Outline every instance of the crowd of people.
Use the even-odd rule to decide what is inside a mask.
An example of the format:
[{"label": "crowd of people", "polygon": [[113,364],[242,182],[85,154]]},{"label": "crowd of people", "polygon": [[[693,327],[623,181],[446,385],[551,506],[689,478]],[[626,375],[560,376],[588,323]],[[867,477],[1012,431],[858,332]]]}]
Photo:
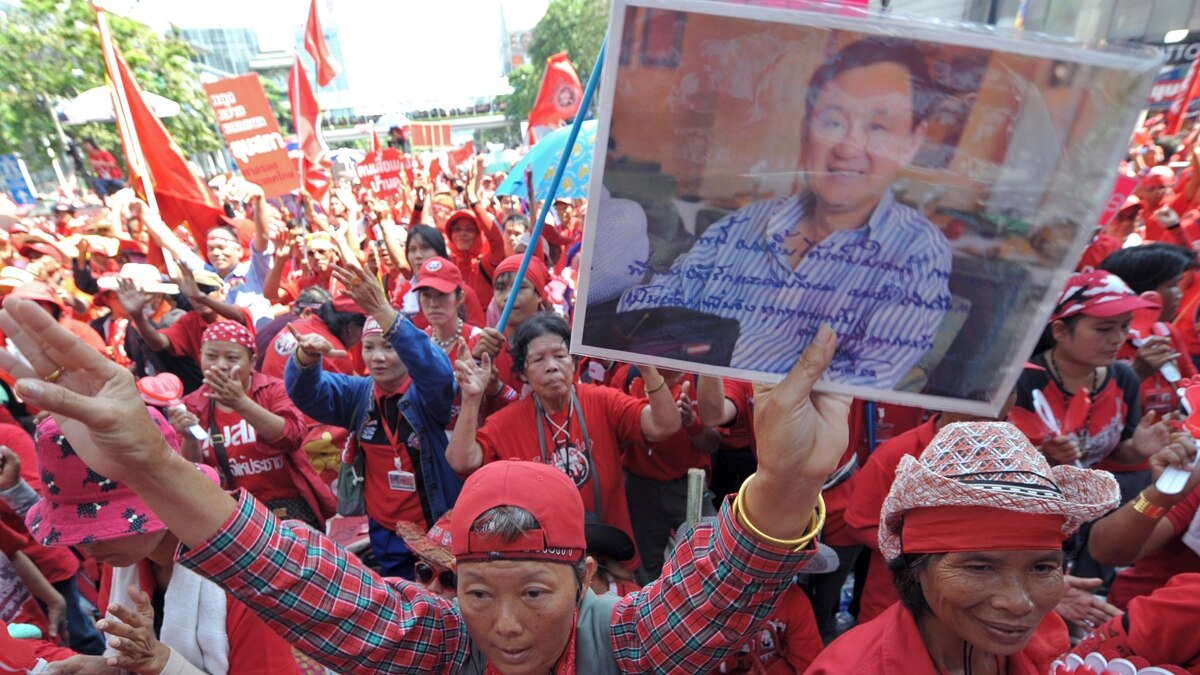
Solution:
[{"label": "crowd of people", "polygon": [[[0,196],[0,340],[0,622],[0,672],[26,672],[17,657],[44,658],[51,672],[102,673],[468,672],[473,673],[1068,673],[1087,656],[1199,674],[1200,493],[1189,388],[1200,364],[1200,174],[1193,135],[1167,138],[1153,118],[1138,134],[1121,169],[1140,181],[1132,197],[1095,235],[999,416],[988,418],[810,393],[834,358],[839,336],[824,326],[781,384],[773,387],[571,355],[572,304],[586,200],[557,200],[540,238],[529,233],[540,204],[493,192],[505,176],[485,174],[482,156],[435,176],[419,165],[397,194],[379,195],[345,182],[327,200],[267,198],[259,187],[231,173],[210,181],[226,211],[221,224],[170,227],[128,188],[63,199],[47,216],[22,212]],[[706,474],[700,521],[688,519],[689,470]],[[368,544],[351,551],[326,537],[346,521]],[[1159,476],[1184,471],[1180,490],[1162,489]],[[528,248],[535,249],[523,278],[516,275]]]}]

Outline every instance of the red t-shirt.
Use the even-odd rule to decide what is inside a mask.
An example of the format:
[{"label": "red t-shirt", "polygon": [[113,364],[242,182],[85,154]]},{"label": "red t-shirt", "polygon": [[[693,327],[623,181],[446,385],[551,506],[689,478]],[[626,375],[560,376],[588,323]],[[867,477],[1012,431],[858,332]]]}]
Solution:
[{"label": "red t-shirt", "polygon": [[810,602],[805,592],[799,586],[793,585],[785,590],[783,596],[758,633],[740,645],[735,655],[725,658],[711,673],[783,675],[803,673],[814,660],[824,647]]},{"label": "red t-shirt", "polygon": [[[1131,437],[1141,418],[1139,399],[1140,382],[1132,369],[1124,363],[1114,362],[1109,368],[1098,393],[1092,396],[1086,439],[1081,448],[1083,466],[1092,468],[1115,450],[1119,443]],[[1034,411],[1032,397],[1033,389],[1041,389],[1050,407],[1061,426],[1074,393],[1063,392],[1047,371],[1025,369],[1016,384],[1016,404],[1010,415],[1010,421],[1019,428],[1035,446],[1041,446],[1053,436]],[[1037,354],[1030,361],[1044,367],[1046,363],[1044,354]]]},{"label": "red t-shirt", "polygon": [[1200,333],[1197,329],[1198,309],[1200,311],[1200,277],[1194,272],[1189,271],[1184,274],[1184,282],[1180,285],[1183,290],[1183,297],[1173,324],[1179,331],[1183,353],[1191,357],[1200,356]]},{"label": "red t-shirt", "polygon": [[[244,488],[260,501],[265,503],[277,499],[298,497],[299,493],[290,478],[286,465],[286,451],[274,449],[258,442],[257,430],[235,411],[225,411],[216,405],[213,424],[225,439],[225,451],[233,477],[233,484],[230,489]],[[221,471],[217,458],[210,439],[202,442],[204,463]]]},{"label": "red t-shirt", "polygon": [[[648,444],[638,435],[623,456],[624,467],[635,475],[657,481],[670,481],[685,477],[691,468],[703,469],[710,480],[712,475],[711,456],[693,446],[688,429],[682,428],[670,437],[657,443]],[[628,381],[628,394],[648,403],[644,380],[639,374],[629,381],[629,366],[625,365],[613,379],[614,384],[624,387]],[[670,388],[672,399],[678,398],[684,381],[690,381],[693,394],[696,386],[695,375],[686,375]]]},{"label": "red t-shirt", "polygon": [[106,150],[98,149],[94,152],[88,153],[89,162],[99,178],[110,180],[122,180],[123,174],[113,154]]},{"label": "red t-shirt", "polygon": [[1133,566],[1119,572],[1112,584],[1108,598],[1110,602],[1124,610],[1132,598],[1147,595],[1166,584],[1175,574],[1194,572],[1200,572],[1200,557],[1181,540],[1200,507],[1200,489],[1196,489],[1165,515],[1177,535],[1158,550],[1140,559]]},{"label": "red t-shirt", "polygon": [[[288,329],[280,331],[265,353],[260,371],[273,377],[283,378],[286,364],[297,344],[296,340]],[[343,344],[318,317],[306,317],[293,322],[289,325],[302,335],[314,333],[323,337],[331,343],[335,349],[346,350]],[[335,358],[323,358],[322,365],[323,370],[346,374],[355,374],[356,370],[351,356]]]},{"label": "red t-shirt", "polygon": [[[857,468],[850,478],[822,491],[827,513],[821,539],[830,546],[844,547],[857,545],[858,541],[845,523],[844,512],[854,499]],[[925,413],[924,409],[894,404],[876,404],[875,437],[876,447],[900,433],[913,428],[921,423]],[[866,402],[857,399],[852,402],[848,423],[850,443],[838,464],[844,467],[853,457],[861,468],[871,451],[866,415],[867,409]]]},{"label": "red t-shirt", "polygon": [[0,523],[0,620],[9,623],[26,623],[36,625],[44,634],[48,632],[48,625],[44,614],[24,583],[17,575],[10,559],[26,546],[33,543],[28,534],[15,531]]},{"label": "red t-shirt", "polygon": [[[168,338],[170,344],[166,351],[175,356],[189,356],[199,364],[200,360],[202,335],[212,322],[206,321],[197,311],[189,311],[179,318],[172,324],[163,328],[158,331]],[[246,308],[238,307],[244,316],[243,325],[247,326],[253,335],[254,329],[254,323],[252,315]]]},{"label": "red t-shirt", "polygon": [[874,618],[899,599],[892,582],[892,576],[878,548],[878,531],[881,509],[895,479],[895,472],[903,456],[918,457],[937,432],[937,418],[934,417],[922,424],[880,444],[853,479],[854,485],[853,497],[844,512],[844,521],[851,536],[870,550],[870,563],[857,619],[859,623],[864,623]]},{"label": "red t-shirt", "polygon": [[[376,402],[359,430],[359,449],[365,453],[365,476],[364,495],[367,513],[373,519],[392,530],[398,521],[410,521],[431,526],[422,470],[419,458],[419,441],[417,435],[398,408],[403,396],[412,382],[408,379],[399,390],[385,395],[376,385],[374,392]],[[399,472],[399,482],[393,488],[391,472]]]},{"label": "red t-shirt", "polygon": [[[641,412],[647,403],[610,387],[576,383],[575,389],[591,442],[591,463],[583,451],[584,445],[579,421],[570,405],[549,418],[557,425],[569,424],[570,446],[564,451],[556,450],[555,430],[550,423],[538,418],[533,395],[523,398],[492,414],[477,432],[477,440],[482,447],[484,463],[515,458],[551,464],[570,476],[580,490],[585,510],[595,512],[597,476],[601,491],[601,520],[606,524],[619,528],[634,540],[626,498],[619,443],[641,437]],[[546,448],[545,457],[539,448],[537,427],[543,426]]]},{"label": "red t-shirt", "polygon": [[0,445],[7,446],[17,454],[21,462],[20,475],[33,489],[40,489],[41,484],[35,447],[31,436],[21,427],[15,424],[0,424]]}]

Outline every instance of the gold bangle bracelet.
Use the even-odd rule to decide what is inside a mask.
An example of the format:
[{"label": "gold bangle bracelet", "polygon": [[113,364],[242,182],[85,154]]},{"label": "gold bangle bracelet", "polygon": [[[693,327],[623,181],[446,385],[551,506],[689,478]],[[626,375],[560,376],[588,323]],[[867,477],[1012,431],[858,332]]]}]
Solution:
[{"label": "gold bangle bracelet", "polygon": [[826,516],[826,507],[822,496],[818,494],[816,507],[803,536],[793,540],[784,540],[773,537],[762,532],[751,521],[742,504],[744,492],[754,475],[753,473],[742,484],[731,507],[736,519],[740,514],[740,522],[745,525],[753,536],[771,545],[797,552],[806,548],[819,534],[825,522]]},{"label": "gold bangle bracelet", "polygon": [[1162,518],[1171,508],[1156,504],[1148,499],[1144,493],[1139,493],[1132,503],[1135,511],[1140,514],[1154,520]]}]

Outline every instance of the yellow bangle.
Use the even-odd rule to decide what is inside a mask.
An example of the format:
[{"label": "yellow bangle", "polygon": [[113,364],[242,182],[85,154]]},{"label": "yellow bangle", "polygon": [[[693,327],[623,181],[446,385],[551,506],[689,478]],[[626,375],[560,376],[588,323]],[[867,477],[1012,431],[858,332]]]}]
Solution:
[{"label": "yellow bangle", "polygon": [[1156,504],[1148,499],[1143,493],[1139,493],[1132,503],[1135,511],[1140,514],[1154,520],[1162,518],[1170,509],[1171,508]]},{"label": "yellow bangle", "polygon": [[753,473],[742,484],[735,498],[731,507],[735,517],[747,528],[754,537],[774,546],[798,552],[806,548],[819,534],[825,522],[826,514],[826,508],[822,496],[818,494],[816,507],[804,535],[794,540],[782,540],[765,534],[752,523],[742,504],[744,492],[754,475]]}]

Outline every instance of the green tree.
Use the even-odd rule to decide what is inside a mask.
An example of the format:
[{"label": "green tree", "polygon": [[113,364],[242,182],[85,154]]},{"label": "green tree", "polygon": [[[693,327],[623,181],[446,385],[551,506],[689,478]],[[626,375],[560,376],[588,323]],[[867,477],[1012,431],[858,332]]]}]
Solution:
[{"label": "green tree", "polygon": [[[47,104],[69,99],[89,89],[105,84],[105,65],[94,14],[86,0],[25,0],[0,23],[0,108],[0,152],[22,152],[32,167],[44,167],[50,162],[41,147],[43,137],[58,145],[57,135]],[[174,139],[187,154],[208,152],[221,147],[212,114],[192,64],[193,51],[174,29],[162,36],[141,23],[108,14],[109,29],[142,89],[165,96],[181,104],[181,114],[163,120]],[[66,128],[69,137],[93,136],[101,146],[121,154],[120,139],[113,123],[98,123]]]},{"label": "green tree", "polygon": [[585,85],[593,68],[607,28],[609,9],[608,0],[552,0],[542,18],[534,27],[526,64],[511,71],[508,77],[513,93],[503,98],[506,105],[506,116],[518,124],[527,117],[533,106],[543,76],[547,57],[565,50]]}]

